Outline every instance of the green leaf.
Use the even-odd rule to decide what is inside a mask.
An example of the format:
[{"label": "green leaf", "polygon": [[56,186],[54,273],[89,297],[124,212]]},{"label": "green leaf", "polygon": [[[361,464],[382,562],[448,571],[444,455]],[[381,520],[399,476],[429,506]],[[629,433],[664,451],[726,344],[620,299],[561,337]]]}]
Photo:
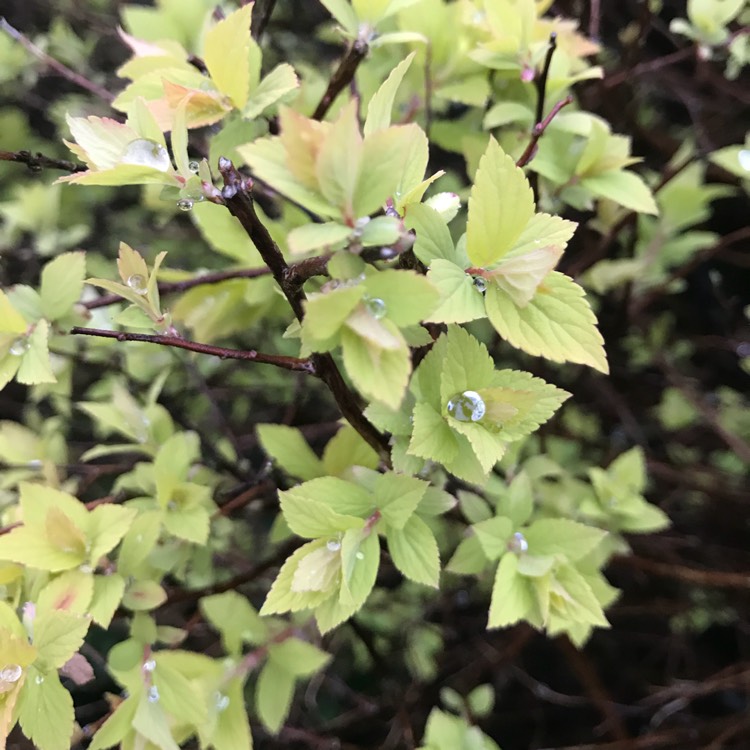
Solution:
[{"label": "green leaf", "polygon": [[271,734],[276,734],[281,728],[288,715],[294,693],[295,681],[294,676],[280,665],[269,659],[264,665],[258,678],[256,690],[256,710],[261,721]]},{"label": "green leaf", "polygon": [[462,575],[477,575],[483,571],[487,566],[489,562],[476,535],[472,535],[461,540],[453,555],[445,568],[447,572]]},{"label": "green leaf", "polygon": [[353,467],[358,466],[374,469],[378,467],[380,460],[379,456],[361,436],[350,425],[344,425],[328,443],[324,451],[322,460],[325,474],[336,476],[341,476]]},{"label": "green leaf", "polygon": [[89,526],[87,530],[87,537],[90,545],[89,560],[95,565],[120,542],[129,529],[137,514],[135,509],[114,505],[99,505],[89,513]]},{"label": "green leaf", "polygon": [[386,306],[386,318],[399,327],[404,327],[418,324],[429,315],[439,298],[437,290],[425,277],[412,271],[388,269],[369,276],[364,283],[368,297],[382,299]]},{"label": "green leaf", "polygon": [[310,224],[295,228],[286,237],[291,254],[300,254],[323,248],[327,250],[338,248],[348,240],[353,231],[351,227],[334,222],[328,222],[320,224]]},{"label": "green leaf", "polygon": [[319,672],[331,660],[331,655],[323,651],[312,644],[297,638],[293,637],[286,639],[280,643],[268,645],[268,658],[296,678],[305,678],[310,677]]},{"label": "green leaf", "polygon": [[85,275],[85,252],[71,252],[61,254],[45,266],[42,272],[40,293],[43,316],[50,321],[57,320],[70,312],[73,305],[80,299]]},{"label": "green leaf", "polygon": [[364,527],[364,520],[358,516],[336,511],[332,506],[338,503],[340,507],[358,507],[372,503],[366,491],[347,481],[333,477],[322,477],[310,481],[289,490],[279,493],[280,506],[285,519],[291,530],[297,535],[305,538],[314,539],[325,536],[332,536],[349,529],[358,529]]},{"label": "green leaf", "polygon": [[211,735],[211,744],[215,750],[252,750],[253,744],[244,697],[243,682],[239,679],[233,679],[224,689],[223,694],[229,701],[228,705],[222,710],[218,710],[215,729]]},{"label": "green leaf", "polygon": [[475,533],[485,555],[491,561],[495,560],[502,556],[507,550],[507,542],[513,530],[513,525],[511,519],[503,517],[496,517],[476,523],[471,527]]},{"label": "green leaf", "polygon": [[249,52],[251,43],[250,28],[252,6],[246,5],[227,16],[206,33],[203,48],[203,60],[214,83],[219,90],[230,98],[234,106],[240,110],[244,108],[248,98],[250,78]]},{"label": "green leaf", "polygon": [[312,450],[300,431],[295,428],[284,425],[268,424],[259,424],[256,428],[259,440],[266,453],[287,473],[302,480],[307,480],[324,475],[326,472],[321,461]]},{"label": "green leaf", "polygon": [[486,347],[467,331],[459,326],[451,326],[446,335],[446,346],[443,359],[440,365],[442,374],[440,391],[442,412],[447,414],[447,404],[452,397],[467,390],[477,391],[492,384],[495,376],[494,362]]},{"label": "green leaf", "polygon": [[350,3],[345,0],[321,0],[321,3],[344,29],[352,35],[356,35],[359,23],[355,12]]},{"label": "green leaf", "polygon": [[167,716],[158,701],[150,701],[145,692],[140,698],[132,723],[133,728],[161,750],[179,750],[179,746],[174,740]]},{"label": "green leaf", "polygon": [[78,651],[88,630],[90,623],[89,618],[61,610],[48,610],[38,614],[34,621],[34,645],[38,651],[38,661],[48,669],[53,669],[62,667],[74,653]]},{"label": "green leaf", "polygon": [[56,672],[41,672],[33,665],[29,670],[18,704],[18,718],[24,733],[39,750],[69,750],[74,727],[73,701],[71,695],[61,684]]},{"label": "green leaf", "polygon": [[183,723],[201,726],[207,721],[207,708],[205,700],[194,683],[180,671],[180,656],[177,652],[163,651],[153,656],[157,666],[152,675],[153,684],[158,691],[160,703],[166,713]]},{"label": "green leaf", "polygon": [[135,612],[152,610],[158,607],[166,601],[167,597],[166,593],[162,587],[154,580],[143,580],[131,583],[124,594],[122,600],[122,605],[127,608]]},{"label": "green leaf", "polygon": [[447,323],[462,323],[486,317],[484,299],[480,290],[475,286],[473,278],[453,262],[441,259],[434,259],[431,263],[427,277],[440,294],[440,303],[432,312],[426,320],[430,322]]},{"label": "green leaf", "polygon": [[534,214],[533,192],[522,170],[515,166],[514,160],[504,152],[492,137],[479,165],[469,199],[467,233],[467,253],[474,266],[485,267],[498,261],[511,250],[527,224]]},{"label": "green leaf", "polygon": [[612,200],[619,204],[636,212],[656,215],[659,211],[651,191],[640,176],[631,171],[619,170],[612,170],[582,179],[579,185],[598,196]]},{"label": "green leaf", "polygon": [[527,307],[518,308],[508,296],[493,286],[488,287],[485,298],[488,317],[499,334],[514,346],[532,355],[541,356],[556,362],[570,361],[588,365],[604,373],[608,373],[608,366],[603,346],[603,340],[596,326],[596,319],[581,287],[564,274],[553,272],[547,276]]},{"label": "green leaf", "polygon": [[109,625],[117,608],[120,604],[125,588],[125,580],[121,575],[115,574],[108,575],[94,575],[94,590],[89,612],[94,622],[106,629]]},{"label": "green leaf", "polygon": [[194,544],[205,545],[210,531],[210,517],[206,508],[197,506],[177,506],[166,511],[163,520],[165,530],[174,536]]},{"label": "green leaf", "polygon": [[48,610],[61,610],[78,615],[82,615],[88,611],[93,596],[94,584],[94,576],[79,570],[69,570],[51,580],[39,593],[35,602],[38,613]]},{"label": "green leaf", "polygon": [[257,250],[237,218],[230,214],[226,208],[207,201],[203,201],[194,205],[190,213],[193,221],[199,229],[202,237],[212,249],[240,263],[252,268],[262,266],[263,262]]},{"label": "green leaf", "polygon": [[398,89],[417,52],[413,52],[395,67],[370,100],[367,111],[367,115],[363,130],[365,137],[378,130],[386,129],[390,126],[393,106]]},{"label": "green leaf", "polygon": [[221,635],[225,651],[230,654],[239,655],[244,641],[257,645],[263,644],[268,635],[268,627],[245,597],[234,591],[228,591],[223,593],[201,598],[199,607],[204,616]]},{"label": "green leaf", "polygon": [[22,315],[11,304],[5,292],[0,289],[0,333],[9,333],[22,334],[26,332],[28,326],[26,321]]},{"label": "green leaf", "polygon": [[57,380],[51,368],[48,346],[49,324],[43,319],[37,322],[32,332],[27,338],[28,348],[21,358],[21,363],[16,374],[16,380],[20,383],[26,385],[33,385],[41,383],[55,383]]},{"label": "green leaf", "polygon": [[414,421],[412,434],[408,449],[410,454],[442,463],[447,463],[454,459],[458,452],[458,444],[456,436],[441,415],[427,403],[418,403],[414,409],[413,415]]},{"label": "green leaf", "polygon": [[412,515],[401,529],[389,525],[386,530],[389,551],[395,565],[406,577],[413,581],[437,588],[439,580],[440,562],[438,547],[435,538],[427,524],[417,515]]},{"label": "green leaf", "polygon": [[97,731],[90,745],[88,750],[104,750],[119,744],[131,730],[132,723],[138,704],[135,696],[130,696],[124,700],[106,720]]},{"label": "green leaf", "polygon": [[607,532],[600,529],[584,525],[565,518],[545,518],[534,522],[524,533],[528,546],[528,553],[539,556],[560,554],[564,556],[569,560],[574,561],[583,557],[593,550],[603,540]]},{"label": "green leaf", "polygon": [[489,613],[488,628],[506,627],[515,623],[527,616],[534,606],[533,594],[528,580],[517,573],[518,557],[512,554],[507,554],[502,557],[498,566],[492,592],[492,596]]},{"label": "green leaf", "polygon": [[281,63],[268,73],[251,93],[243,110],[243,117],[247,119],[253,119],[259,116],[268,108],[282,100],[288,101],[287,95],[296,90],[300,84],[293,67],[287,63]]},{"label": "green leaf", "polygon": [[406,476],[390,472],[378,476],[373,489],[376,504],[388,525],[397,529],[403,529],[406,523],[418,507],[428,487],[427,483],[414,477]]},{"label": "green leaf", "polygon": [[527,523],[532,514],[534,505],[532,484],[528,474],[524,471],[520,471],[513,479],[506,491],[498,500],[496,508],[498,515],[505,516],[510,519],[515,527],[519,527]]},{"label": "green leaf", "polygon": [[[555,583],[559,592],[557,598],[552,604],[551,612],[561,618],[573,622],[584,623],[601,627],[607,627],[608,623],[597,598],[584,576],[571,565],[561,565],[554,573]],[[555,587],[553,583],[553,592]]]},{"label": "green leaf", "polygon": [[316,352],[319,345],[325,345],[338,331],[359,303],[365,293],[365,287],[359,285],[352,287],[344,287],[325,293],[310,295],[305,305],[305,315],[302,327],[302,342]]},{"label": "green leaf", "polygon": [[413,249],[415,254],[420,261],[429,267],[435,259],[456,262],[456,254],[453,242],[447,225],[439,213],[427,205],[417,203],[408,205],[404,222],[407,228],[415,230],[416,234],[416,239]]},{"label": "green leaf", "polygon": [[29,567],[54,572],[75,568],[85,562],[85,551],[58,547],[47,536],[38,530],[24,526],[13,529],[8,533],[0,537],[0,560],[6,560],[16,562]]}]

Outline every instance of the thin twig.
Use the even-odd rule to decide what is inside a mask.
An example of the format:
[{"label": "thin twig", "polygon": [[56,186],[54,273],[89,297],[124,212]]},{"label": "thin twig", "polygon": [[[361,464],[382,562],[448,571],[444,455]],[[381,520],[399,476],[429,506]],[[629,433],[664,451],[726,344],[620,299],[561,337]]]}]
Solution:
[{"label": "thin twig", "polygon": [[[295,279],[281,252],[268,231],[257,215],[251,194],[252,180],[245,180],[229,159],[222,157],[219,161],[219,170],[226,184],[221,192],[222,200],[229,210],[240,222],[281,288],[298,320],[303,321],[305,294],[299,281]],[[345,382],[330,354],[315,354],[311,359],[314,364],[316,375],[327,385],[343,415],[352,426],[381,457],[388,464],[390,454],[387,440],[364,415],[359,399]]]},{"label": "thin twig", "polygon": [[675,564],[671,562],[663,562],[633,555],[612,557],[611,564],[623,565],[641,570],[651,574],[711,588],[729,588],[750,589],[750,572],[744,573],[710,570],[702,570]]},{"label": "thin twig", "polygon": [[557,46],[557,33],[551,32],[549,39],[549,43],[541,73],[537,82],[537,93],[538,93],[535,117],[535,123],[540,124],[544,116],[545,103],[547,82],[552,59]]},{"label": "thin twig", "polygon": [[39,172],[44,168],[59,169],[71,173],[82,172],[88,170],[85,165],[66,160],[58,159],[46,156],[39,152],[33,153],[23,150],[18,152],[0,151],[0,161],[8,161],[26,164],[30,171],[35,172]]},{"label": "thin twig", "polygon": [[83,335],[114,339],[121,342],[132,341],[150,343],[163,346],[178,348],[202,354],[216,356],[222,359],[233,359],[257,362],[263,364],[270,364],[283,369],[316,374],[315,366],[311,359],[265,354],[252,350],[238,350],[204,344],[192,341],[175,336],[116,331],[78,327],[74,327],[69,332],[74,335]]},{"label": "thin twig", "polygon": [[253,39],[258,42],[262,36],[273,12],[277,0],[255,0],[253,7],[252,14],[251,34]]},{"label": "thin twig", "polygon": [[0,28],[42,62],[63,77],[105,101],[109,104],[114,100],[115,96],[104,88],[86,78],[44,52],[23,34],[13,27],[4,17],[0,16]]},{"label": "thin twig", "polygon": [[523,153],[516,163],[516,167],[523,167],[529,163],[533,158],[535,154],[538,142],[553,119],[563,108],[573,102],[573,97],[569,95],[555,104],[548,115],[540,122],[533,127],[530,141]]},{"label": "thin twig", "polygon": [[366,40],[362,38],[358,38],[351,43],[346,54],[333,74],[326,89],[311,118],[319,121],[323,119],[338,95],[353,79],[359,65],[368,53],[369,46]]}]

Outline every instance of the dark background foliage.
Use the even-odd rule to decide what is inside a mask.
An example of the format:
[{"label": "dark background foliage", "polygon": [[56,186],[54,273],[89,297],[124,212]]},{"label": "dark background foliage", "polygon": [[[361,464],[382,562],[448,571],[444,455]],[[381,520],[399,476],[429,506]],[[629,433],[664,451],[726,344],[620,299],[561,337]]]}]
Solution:
[{"label": "dark background foliage", "polygon": [[[750,463],[750,443],[733,429],[717,392],[724,386],[746,395],[750,378],[739,362],[750,346],[744,309],[750,302],[750,207],[746,193],[716,201],[706,228],[724,238],[675,272],[687,282],[679,294],[657,288],[644,304],[633,305],[627,288],[616,289],[601,300],[599,316],[613,373],[606,379],[586,372],[560,383],[573,392],[577,410],[597,418],[597,428],[587,434],[559,419],[542,436],[576,436],[592,459],[606,462],[633,444],[645,449],[651,480],[649,498],[669,513],[674,526],[661,534],[632,539],[634,556],[614,559],[606,574],[624,593],[608,613],[613,629],[596,632],[581,653],[563,639],[548,639],[525,626],[486,632],[486,603],[461,586],[444,589],[402,627],[377,635],[363,622],[345,624],[327,640],[335,661],[324,676],[305,690],[315,692],[316,704],[300,694],[285,729],[277,739],[255,733],[260,748],[406,748],[418,745],[426,717],[447,685],[464,694],[484,682],[496,688],[496,709],[479,725],[506,750],[533,748],[636,750],[642,748],[746,748],[750,743],[750,502],[743,472]],[[634,150],[649,168],[667,177],[667,163],[687,133],[694,137],[701,154],[742,141],[750,122],[750,88],[747,73],[729,82],[719,65],[697,59],[693,47],[668,31],[670,18],[684,14],[684,2],[665,2],[657,15],[648,11],[646,2],[594,2],[556,2],[552,9],[575,18],[607,47],[605,78],[577,86],[584,107],[610,121],[613,131],[632,135]],[[252,400],[253,421],[281,421],[304,426],[313,446],[329,438],[337,411],[322,393],[288,386],[282,395],[258,388],[249,395],[231,369],[223,369],[221,379],[205,381],[187,371],[165,398],[171,412],[203,436],[218,428],[229,431],[249,463],[231,468],[239,483],[255,484],[265,464],[246,416]],[[164,224],[140,207],[137,189],[65,192],[62,210],[90,223],[90,233],[80,244],[113,257],[120,237],[137,247],[179,248],[183,268],[210,264],[191,223],[183,218]],[[49,51],[113,92],[121,85],[113,71],[126,57],[116,35],[117,2],[5,0],[3,10],[10,23],[29,37],[48,32],[54,17],[65,17],[81,43],[80,49]],[[19,110],[29,122],[31,142],[17,142],[17,133],[0,133],[0,148],[29,149],[66,159],[64,147],[55,147],[61,111],[83,95],[78,86],[33,62],[38,74],[2,81],[0,110]],[[316,41],[311,29],[327,16],[316,2],[281,2],[268,29],[266,44],[280,60],[290,51],[326,67],[341,51]],[[625,221],[616,233],[603,236],[583,225],[569,246],[560,269],[576,277],[601,258],[626,257],[632,244],[633,221]],[[434,677],[425,684],[413,681],[403,663],[411,632],[427,623],[441,629],[445,641]],[[186,648],[213,653],[218,645],[197,614],[195,596],[174,591],[164,621],[187,626],[191,633]],[[0,265],[1,284],[37,281],[41,264],[28,235],[3,252]],[[94,723],[107,711],[102,692],[116,688],[100,669],[96,682],[73,690],[80,725]],[[667,388],[675,388],[694,409],[695,418],[677,429],[667,428],[655,411]],[[260,504],[240,509],[252,536],[261,536],[273,509],[273,496],[260,494]],[[3,165],[0,175],[4,200],[19,181],[50,183],[54,173],[29,174],[21,165]],[[20,420],[26,393],[15,383],[0,394],[1,417]],[[105,492],[109,482],[105,469],[84,469],[86,498]],[[101,373],[77,367],[74,393],[81,394]],[[667,340],[656,353],[648,342],[651,331],[667,320]],[[364,649],[370,654],[373,670],[358,673],[351,653]],[[198,390],[211,395],[209,408],[186,405],[184,395]],[[91,652],[104,651],[119,635],[95,632]],[[553,381],[567,377],[525,358],[524,366]],[[717,167],[708,166],[709,181],[736,185],[735,179]],[[91,437],[73,422],[72,452]],[[456,166],[454,157],[435,150],[433,167]],[[387,589],[399,580],[384,568],[378,583]],[[93,100],[88,113],[107,114],[106,106]],[[628,25],[635,32],[624,42],[620,33]],[[27,748],[19,734],[9,747]]]}]

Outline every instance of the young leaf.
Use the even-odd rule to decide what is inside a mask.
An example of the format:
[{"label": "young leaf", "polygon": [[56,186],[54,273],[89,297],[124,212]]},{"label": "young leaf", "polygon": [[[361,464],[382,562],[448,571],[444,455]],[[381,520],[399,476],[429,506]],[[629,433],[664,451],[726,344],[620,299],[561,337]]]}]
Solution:
[{"label": "young leaf", "polygon": [[479,164],[469,199],[467,233],[467,253],[472,263],[479,267],[486,267],[498,261],[510,251],[534,213],[534,202],[532,190],[522,170],[515,166],[514,160],[504,152],[497,142],[492,138]]},{"label": "young leaf", "polygon": [[437,588],[439,580],[440,564],[438,546],[433,534],[425,522],[417,515],[412,515],[402,528],[388,526],[386,533],[389,551],[396,567],[408,578],[413,581]]},{"label": "young leaf", "polygon": [[493,587],[488,622],[488,628],[496,628],[511,625],[527,616],[534,606],[534,597],[527,578],[517,574],[518,556],[511,554],[507,554],[502,557],[498,566]]},{"label": "young leaf", "polygon": [[403,529],[405,525],[420,503],[428,487],[427,483],[416,478],[388,472],[378,476],[373,489],[376,504],[388,525],[397,529]]},{"label": "young leaf", "polygon": [[332,657],[312,644],[295,637],[291,637],[279,643],[268,645],[268,658],[297,678],[308,678],[322,670]]},{"label": "young leaf", "polygon": [[321,461],[315,454],[299,430],[285,425],[261,424],[256,427],[259,440],[266,453],[283,469],[292,476],[296,477],[304,481],[323,476],[326,472]]},{"label": "young leaf", "polygon": [[29,670],[26,680],[25,688],[22,692],[18,704],[18,718],[24,733],[39,750],[69,750],[74,724],[73,700],[70,693],[61,684],[56,672],[40,672],[33,665]]},{"label": "young leaf", "polygon": [[80,299],[85,275],[85,252],[71,252],[60,255],[45,266],[42,272],[40,293],[43,315],[50,321],[57,320],[69,312],[74,304]]},{"label": "young leaf", "polygon": [[471,276],[453,262],[437,258],[431,262],[427,278],[440,293],[440,302],[426,320],[430,322],[453,323],[464,323],[486,316],[483,294],[475,284]]},{"label": "young leaf", "polygon": [[367,115],[363,130],[365,137],[379,130],[390,127],[393,105],[397,91],[416,54],[413,52],[395,67],[371,99],[368,105]]},{"label": "young leaf", "polygon": [[34,622],[34,645],[38,652],[38,664],[48,670],[62,667],[75,652],[79,649],[88,630],[90,623],[89,618],[61,610],[48,610],[38,614]]},{"label": "young leaf", "polygon": [[256,709],[263,724],[271,734],[276,734],[281,728],[288,714],[294,692],[295,681],[294,676],[281,665],[270,659],[264,665],[258,678],[256,690]]},{"label": "young leaf", "polygon": [[16,374],[16,378],[19,383],[26,385],[33,385],[43,383],[55,383],[57,380],[51,368],[48,345],[49,326],[46,320],[42,319],[37,322],[32,332],[27,338],[27,349],[21,358],[21,362]]},{"label": "young leaf", "polygon": [[440,259],[454,263],[457,260],[453,241],[446,223],[437,211],[427,205],[415,203],[408,206],[404,222],[407,228],[415,230],[416,234],[416,239],[413,250],[418,259],[429,267],[434,259]]},{"label": "young leaf", "polygon": [[606,532],[565,518],[544,518],[536,521],[528,528],[524,532],[530,554],[537,555],[562,555],[571,561],[575,561],[583,557],[593,550],[606,536]]},{"label": "young leaf", "polygon": [[640,176],[631,171],[619,169],[604,172],[585,178],[580,182],[580,186],[589,190],[596,195],[612,200],[619,204],[636,212],[657,215],[659,211],[651,191]]},{"label": "young leaf", "polygon": [[323,477],[310,481],[279,494],[281,509],[287,524],[294,533],[305,538],[314,539],[325,536],[335,535],[340,532],[364,526],[364,520],[354,515],[332,509],[337,502],[339,507],[351,506],[353,499],[357,507],[370,502],[366,492],[352,483],[332,477]]},{"label": "young leaf", "polygon": [[567,276],[553,271],[546,278],[535,295],[526,307],[518,308],[511,299],[500,290],[491,286],[487,289],[486,298],[487,313],[490,321],[500,335],[513,345],[532,355],[542,356],[556,362],[570,361],[588,365],[604,373],[609,372],[602,338],[596,327],[596,319],[586,299],[583,289]]},{"label": "young leaf", "polygon": [[512,521],[508,518],[502,517],[493,517],[493,518],[473,524],[472,528],[487,558],[492,561],[497,559],[503,555],[507,550],[507,543],[513,529]]}]

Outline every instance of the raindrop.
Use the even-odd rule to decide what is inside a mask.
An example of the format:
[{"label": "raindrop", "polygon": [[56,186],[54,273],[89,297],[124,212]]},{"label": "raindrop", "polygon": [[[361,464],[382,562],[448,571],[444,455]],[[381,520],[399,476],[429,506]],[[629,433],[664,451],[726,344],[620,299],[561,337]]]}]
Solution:
[{"label": "raindrop", "polygon": [[447,410],[450,416],[459,421],[466,422],[476,422],[482,419],[486,412],[486,406],[484,400],[477,392],[468,390],[450,399],[447,405]]},{"label": "raindrop", "polygon": [[357,560],[361,560],[364,559],[364,553],[360,551],[358,552],[357,552],[355,556]]},{"label": "raindrop", "polygon": [[216,691],[214,695],[215,707],[218,712],[223,712],[229,706],[230,700],[228,696]]},{"label": "raindrop", "polygon": [[195,174],[199,172],[200,167],[199,162],[195,161],[190,161],[188,165],[188,167],[189,171]]},{"label": "raindrop", "polygon": [[41,685],[44,681],[44,677],[41,675],[37,675],[35,678],[35,682],[37,685]]},{"label": "raindrop", "polygon": [[14,356],[22,356],[28,351],[29,347],[29,342],[27,337],[20,337],[13,341],[9,349],[9,353]]},{"label": "raindrop", "polygon": [[380,298],[374,297],[365,299],[365,306],[374,319],[379,320],[386,316],[387,310],[386,303]]},{"label": "raindrop", "polygon": [[148,166],[163,172],[168,170],[171,166],[169,155],[166,148],[161,144],[148,139],[136,139],[128,144],[120,160],[124,164],[128,164]]},{"label": "raindrop", "polygon": [[742,342],[736,347],[736,352],[739,357],[746,357],[750,356],[750,342]]},{"label": "raindrop", "polygon": [[14,683],[19,680],[24,670],[19,665],[13,664],[4,666],[0,673],[0,682],[9,683]]},{"label": "raindrop", "polygon": [[192,210],[194,203],[192,199],[187,198],[183,198],[177,201],[177,208],[182,211],[186,212]]},{"label": "raindrop", "polygon": [[738,157],[739,162],[741,167],[747,171],[750,171],[750,149],[744,149],[739,152]]},{"label": "raindrop", "polygon": [[477,276],[473,278],[473,282],[475,287],[480,293],[485,294],[487,287],[487,283],[485,279],[481,276]]},{"label": "raindrop", "polygon": [[507,544],[508,551],[518,554],[526,552],[528,549],[528,543],[524,535],[520,532],[515,532]]},{"label": "raindrop", "polygon": [[341,542],[336,539],[332,539],[327,542],[326,546],[329,552],[338,552],[341,548]]},{"label": "raindrop", "polygon": [[143,663],[143,670],[147,672],[152,672],[154,671],[156,667],[156,663],[154,659],[150,659]]},{"label": "raindrop", "polygon": [[147,292],[146,280],[144,276],[140,274],[133,274],[127,278],[127,285],[138,294],[145,295]]},{"label": "raindrop", "polygon": [[158,688],[153,684],[149,689],[147,694],[147,698],[148,702],[153,703],[158,702],[160,698]]}]

